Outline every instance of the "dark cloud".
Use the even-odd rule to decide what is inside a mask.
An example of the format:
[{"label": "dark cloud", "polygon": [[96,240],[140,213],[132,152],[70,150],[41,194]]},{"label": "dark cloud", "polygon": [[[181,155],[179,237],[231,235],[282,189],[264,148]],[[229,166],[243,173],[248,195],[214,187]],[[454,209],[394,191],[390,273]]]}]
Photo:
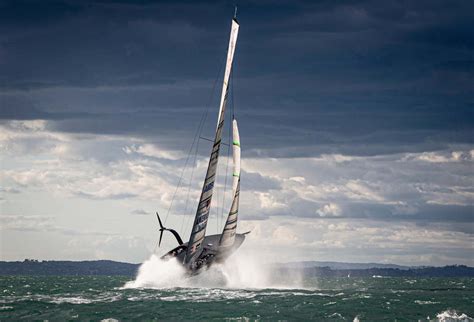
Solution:
[{"label": "dark cloud", "polygon": [[258,173],[253,173],[242,170],[241,173],[241,178],[245,178],[245,186],[251,187],[253,191],[265,191],[275,189],[280,189],[280,184],[277,179],[273,179],[269,177],[265,177]]},{"label": "dark cloud", "polygon": [[[472,1],[454,1],[448,5],[442,1],[425,1],[409,3],[394,1],[244,2],[238,7],[241,26],[234,71],[235,110],[244,136],[243,142],[249,155],[301,157],[329,153],[370,155],[439,150],[454,144],[472,144],[474,80]],[[186,150],[201,115],[211,105],[207,128],[213,128],[220,86],[218,81],[213,99],[209,100],[216,77],[221,77],[227,43],[229,19],[233,11],[232,3],[210,2],[206,3],[154,1],[136,2],[7,1],[2,4],[0,24],[0,119],[53,119],[54,129],[67,132],[121,134],[151,138],[163,146]]]},{"label": "dark cloud", "polygon": [[21,0],[19,1],[2,1],[0,4],[0,19],[2,22],[2,26],[18,26],[19,23],[25,28],[32,27],[36,27],[47,24],[53,23],[74,15],[80,13],[83,6],[78,3],[75,3],[71,1],[49,1],[45,3],[34,1],[27,1]]}]

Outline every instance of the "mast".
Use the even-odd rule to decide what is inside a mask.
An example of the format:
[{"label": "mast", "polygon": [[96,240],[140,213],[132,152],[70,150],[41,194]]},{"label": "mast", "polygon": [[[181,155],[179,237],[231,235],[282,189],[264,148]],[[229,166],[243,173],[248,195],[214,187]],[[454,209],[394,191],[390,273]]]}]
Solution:
[{"label": "mast", "polygon": [[233,123],[233,185],[232,193],[233,199],[231,208],[229,212],[228,217],[219,241],[220,246],[228,247],[233,245],[235,240],[235,236],[237,228],[238,210],[239,206],[240,184],[240,161],[241,151],[239,134],[237,122],[234,118]]},{"label": "mast", "polygon": [[204,239],[209,215],[213,192],[220,148],[226,106],[229,87],[229,81],[238,33],[239,29],[239,25],[234,16],[232,23],[225,70],[222,90],[217,124],[214,141],[205,178],[192,229],[184,261],[185,264],[190,263],[193,258],[201,253],[202,247],[202,243]]}]

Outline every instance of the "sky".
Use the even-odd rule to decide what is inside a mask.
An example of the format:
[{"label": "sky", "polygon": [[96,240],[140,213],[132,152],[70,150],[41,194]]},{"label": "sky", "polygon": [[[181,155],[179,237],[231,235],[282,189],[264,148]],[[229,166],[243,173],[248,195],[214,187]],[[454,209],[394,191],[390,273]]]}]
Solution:
[{"label": "sky", "polygon": [[[239,36],[234,62],[230,102],[239,123],[242,152],[241,196],[238,231],[251,231],[240,251],[258,253],[262,260],[283,262],[307,260],[392,263],[410,265],[433,265],[464,264],[474,266],[474,2],[470,1],[238,1]],[[0,1],[0,259],[9,261],[30,258],[48,260],[108,259],[141,263],[154,251],[158,236],[155,211],[159,211],[169,227],[177,228],[184,240],[188,239],[212,143],[201,139],[183,171],[201,116],[207,115],[202,137],[212,137],[216,121],[223,70],[235,1]],[[229,183],[224,180],[232,165],[223,146],[216,193],[207,233],[220,233],[230,203]],[[177,243],[170,234],[156,253],[162,254]],[[181,188],[176,190],[182,174]]]}]

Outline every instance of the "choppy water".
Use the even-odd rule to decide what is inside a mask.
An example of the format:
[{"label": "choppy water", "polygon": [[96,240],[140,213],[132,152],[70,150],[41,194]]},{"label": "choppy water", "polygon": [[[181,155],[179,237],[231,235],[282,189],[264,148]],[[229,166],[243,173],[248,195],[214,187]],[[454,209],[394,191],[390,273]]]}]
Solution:
[{"label": "choppy water", "polygon": [[305,289],[249,289],[192,287],[150,288],[123,288],[130,277],[70,277],[66,276],[48,277],[5,276],[0,278],[0,320],[13,319],[21,319],[68,320],[75,319],[90,320],[113,319],[122,320],[139,319],[246,320],[335,320],[339,321],[368,320],[437,320],[449,317],[472,321],[469,317],[474,316],[474,278],[431,278],[423,279],[401,278],[349,278],[307,279],[303,280]]}]

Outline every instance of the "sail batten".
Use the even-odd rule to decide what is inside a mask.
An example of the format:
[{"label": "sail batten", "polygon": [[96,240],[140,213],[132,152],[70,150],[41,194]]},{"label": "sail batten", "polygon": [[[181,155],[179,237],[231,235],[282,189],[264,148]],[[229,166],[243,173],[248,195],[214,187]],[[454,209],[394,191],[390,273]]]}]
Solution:
[{"label": "sail batten", "polygon": [[234,18],[232,21],[231,31],[227,55],[226,65],[224,77],[217,124],[214,141],[204,182],[197,210],[184,260],[187,265],[195,256],[199,255],[203,247],[202,243],[204,239],[210,210],[216,174],[221,142],[223,126],[229,87],[229,81],[238,33],[239,29],[239,25]]}]

